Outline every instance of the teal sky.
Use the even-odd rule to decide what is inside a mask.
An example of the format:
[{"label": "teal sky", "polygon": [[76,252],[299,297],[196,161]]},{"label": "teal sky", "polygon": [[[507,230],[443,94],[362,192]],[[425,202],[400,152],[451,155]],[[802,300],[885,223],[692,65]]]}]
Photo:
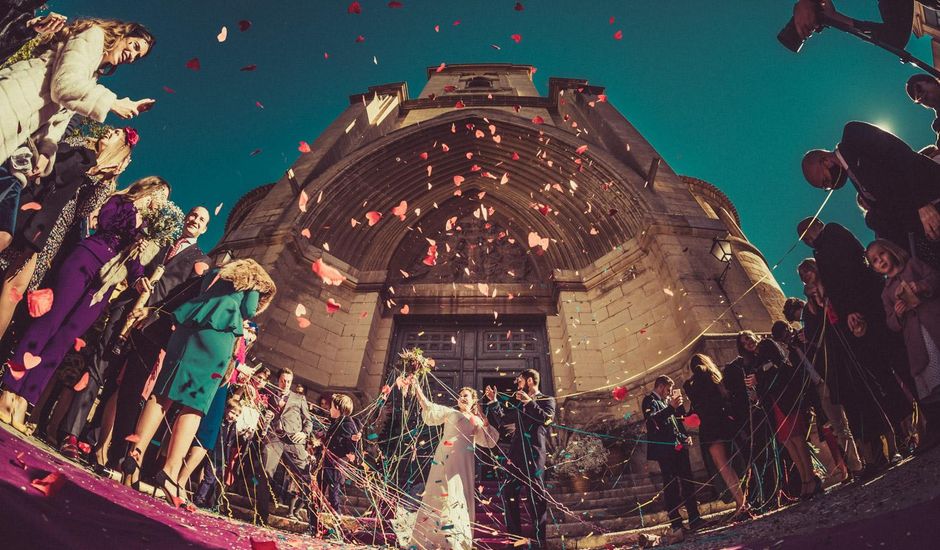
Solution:
[{"label": "teal sky", "polygon": [[[932,113],[909,102],[903,84],[914,71],[881,50],[832,29],[810,39],[799,56],[784,49],[774,38],[791,14],[793,0],[606,0],[584,1],[526,0],[520,13],[509,0],[402,0],[403,8],[389,9],[386,0],[361,0],[362,15],[349,15],[346,0],[202,0],[198,1],[52,0],[49,7],[70,17],[95,16],[141,21],[154,32],[158,43],[150,56],[104,80],[119,96],[157,98],[154,110],[131,122],[143,135],[123,183],[147,174],[161,174],[173,184],[172,199],[185,209],[198,204],[223,207],[204,239],[205,249],[217,243],[230,208],[246,190],[277,180],[298,156],[298,141],[312,141],[348,104],[348,96],[377,84],[406,80],[413,97],[423,88],[426,67],[443,63],[503,62],[536,65],[536,87],[544,94],[549,76],[585,78],[606,88],[610,100],[645,136],[676,172],[704,179],[723,189],[739,209],[746,234],[774,264],[795,241],[795,223],[818,208],[824,194],[806,185],[798,166],[805,150],[835,145],[847,120],[863,120],[882,125],[916,148],[932,143]],[[836,193],[821,217],[847,225],[866,243],[871,237],[854,205],[854,194],[844,190]],[[788,295],[802,293],[794,266],[810,252],[800,244],[775,273]],[[841,0],[838,9],[857,18],[877,18],[876,0]],[[930,41],[912,39],[908,49],[930,61]],[[199,57],[201,71],[186,69],[187,60]],[[223,44],[215,38],[224,24],[229,31]],[[250,30],[239,32],[238,20],[251,20]],[[523,36],[518,45],[509,38],[513,33]],[[256,71],[239,71],[254,63]],[[623,40],[612,38],[621,29]]]}]

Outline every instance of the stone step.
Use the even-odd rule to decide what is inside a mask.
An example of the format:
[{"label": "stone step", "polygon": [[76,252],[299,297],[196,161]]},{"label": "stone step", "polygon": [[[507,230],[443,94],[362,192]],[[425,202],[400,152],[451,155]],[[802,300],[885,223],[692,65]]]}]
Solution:
[{"label": "stone step", "polygon": [[[596,520],[588,522],[550,524],[547,528],[547,539],[556,539],[560,542],[562,537],[566,539],[590,536],[595,537],[640,529],[654,529],[664,524],[668,526],[669,520],[667,512],[660,506],[658,511],[643,514],[643,516],[634,516]],[[729,504],[719,501],[700,503],[699,509],[703,516],[728,511],[735,507],[734,503]],[[571,548],[570,541],[566,548]],[[598,546],[604,546],[605,542]],[[583,548],[579,544],[578,548]],[[561,548],[560,544],[557,548]]]}]

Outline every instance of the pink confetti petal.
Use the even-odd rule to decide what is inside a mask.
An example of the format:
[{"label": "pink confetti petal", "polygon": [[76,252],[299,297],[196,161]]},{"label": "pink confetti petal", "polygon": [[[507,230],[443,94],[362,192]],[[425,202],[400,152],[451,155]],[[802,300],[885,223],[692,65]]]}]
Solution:
[{"label": "pink confetti petal", "polygon": [[209,268],[209,265],[205,262],[200,262],[194,263],[194,271],[198,276],[202,276]]},{"label": "pink confetti petal", "polygon": [[227,27],[223,26],[220,31],[216,38],[219,43],[224,43],[227,38]]},{"label": "pink confetti petal", "polygon": [[252,24],[251,21],[247,20],[240,20],[238,23],[239,29],[242,33],[246,31],[250,28]]},{"label": "pink confetti petal", "polygon": [[623,38],[623,34],[622,30],[619,30],[614,33],[613,38],[616,40],[620,40]]},{"label": "pink confetti petal", "polygon": [[38,211],[42,209],[41,204],[37,202],[27,202],[20,207],[20,211],[34,211],[32,210]]},{"label": "pink confetti petal", "polygon": [[408,206],[407,202],[403,200],[400,204],[392,209],[392,214],[399,217],[400,220],[403,221],[407,218],[406,217]]},{"label": "pink confetti petal", "polygon": [[312,270],[320,277],[324,284],[337,286],[341,285],[345,278],[337,269],[323,262],[322,257],[313,262],[312,266]]},{"label": "pink confetti petal", "polygon": [[34,291],[27,292],[27,303],[29,315],[34,318],[41,317],[50,311],[54,302],[54,291],[50,288],[40,289]]},{"label": "pink confetti petal", "polygon": [[35,479],[31,481],[31,486],[33,487],[43,494],[48,497],[52,497],[65,485],[66,479],[61,473],[53,472],[40,479]]},{"label": "pink confetti petal", "polygon": [[350,14],[361,14],[362,11],[360,3],[358,1],[354,1],[348,6],[347,11]]},{"label": "pink confetti petal", "polygon": [[201,65],[200,61],[198,57],[195,57],[186,62],[185,66],[190,69],[195,71],[199,71],[201,69]]},{"label": "pink confetti petal", "polygon": [[85,371],[80,380],[74,385],[72,389],[76,392],[80,392],[84,390],[87,386],[89,381],[89,372]]},{"label": "pink confetti petal", "polygon": [[382,217],[382,213],[375,211],[371,211],[366,213],[366,217],[368,220],[368,224],[370,227],[375,225],[379,222]]},{"label": "pink confetti petal", "polygon": [[83,338],[76,337],[73,345],[73,349],[77,352],[79,352],[87,345],[85,340],[81,339]]},{"label": "pink confetti petal", "polygon": [[516,43],[520,43],[522,39],[522,36],[519,34],[513,34],[509,37]]},{"label": "pink confetti petal", "polygon": [[335,301],[332,297],[327,300],[326,307],[328,314],[333,314],[341,308],[341,304]]}]

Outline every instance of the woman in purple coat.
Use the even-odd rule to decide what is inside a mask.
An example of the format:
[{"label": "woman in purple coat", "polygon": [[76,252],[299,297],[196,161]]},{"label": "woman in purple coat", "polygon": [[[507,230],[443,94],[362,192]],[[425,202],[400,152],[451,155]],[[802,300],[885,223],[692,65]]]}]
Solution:
[{"label": "woman in purple coat", "polygon": [[[60,273],[53,292],[53,303],[49,311],[35,319],[26,329],[3,378],[4,391],[0,399],[0,420],[11,424],[22,431],[26,431],[25,416],[28,404],[35,404],[58,366],[75,341],[91,327],[108,306],[108,300],[95,298],[103,286],[101,272],[103,267],[133,244],[141,233],[142,211],[161,207],[169,197],[170,185],[160,177],[149,176],[135,182],[126,191],[115,194],[101,207],[94,235],[80,242],[62,266],[65,273]],[[144,274],[139,261],[131,260],[127,262],[128,280],[134,281]]]}]

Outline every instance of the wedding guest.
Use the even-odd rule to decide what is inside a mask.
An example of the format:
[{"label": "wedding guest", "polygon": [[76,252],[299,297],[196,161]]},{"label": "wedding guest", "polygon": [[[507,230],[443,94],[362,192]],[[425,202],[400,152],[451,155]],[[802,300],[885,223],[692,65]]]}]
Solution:
[{"label": "wedding guest", "polygon": [[[192,209],[185,217],[181,234],[175,242],[167,244],[158,251],[154,262],[147,266],[143,275],[111,302],[108,312],[108,319],[87,360],[89,377],[86,387],[75,393],[61,429],[64,434],[64,439],[60,448],[64,454],[74,455],[78,450],[77,443],[83,433],[89,413],[99,393],[99,388],[105,388],[100,399],[105,404],[101,422],[103,430],[99,437],[107,438],[111,434],[117,403],[117,376],[122,366],[121,354],[115,352],[122,350],[120,335],[129,315],[143,293],[149,295],[143,307],[151,307],[163,301],[173,289],[201,276],[208,267],[211,261],[198,246],[198,238],[206,231],[209,218],[209,210],[200,206]],[[160,265],[164,268],[163,274],[152,286],[149,279]],[[127,376],[128,384],[133,377]],[[215,418],[220,418],[221,411]]]},{"label": "wedding guest", "polygon": [[808,500],[824,492],[821,480],[814,474],[808,446],[804,436],[807,431],[806,424],[800,410],[799,401],[802,390],[802,376],[789,362],[777,343],[770,339],[760,339],[751,331],[743,331],[738,334],[737,341],[739,355],[748,364],[750,372],[754,373],[754,379],[748,381],[749,385],[756,390],[756,400],[763,406],[768,418],[772,419],[776,438],[786,449],[791,459],[797,467],[802,485],[800,499]]},{"label": "wedding guest", "polygon": [[140,24],[90,18],[77,20],[44,38],[32,57],[0,70],[0,163],[5,161],[31,137],[35,142],[38,154],[29,176],[45,175],[54,163],[57,147],[72,116],[77,113],[102,123],[110,111],[123,118],[130,118],[152,107],[154,99],[133,100],[126,98],[118,99],[116,94],[98,82],[99,77],[112,74],[119,65],[132,63],[149,54],[154,44],[154,36]]},{"label": "wedding guest", "polygon": [[[223,475],[227,466],[227,460],[236,444],[238,436],[237,423],[243,409],[241,402],[235,398],[230,398],[226,403],[226,407],[217,441],[208,450],[210,454],[210,460],[202,462],[202,467],[203,476],[194,493],[193,503],[200,508],[209,509],[216,508],[215,504],[220,491],[224,492],[226,483]],[[183,486],[182,482],[178,480],[178,485]],[[191,459],[187,457],[187,465]]]},{"label": "wedding guest", "polygon": [[411,377],[401,382],[411,388],[419,404],[425,424],[429,426],[444,426],[425,484],[425,489],[407,547],[452,549],[457,550],[473,547],[473,527],[475,520],[475,446],[491,448],[496,446],[499,432],[488,424],[480,411],[477,391],[467,387],[459,389],[456,409],[433,403],[424,393],[419,384]]},{"label": "wedding guest", "polygon": [[62,15],[52,12],[44,16],[36,17],[35,13],[45,5],[45,0],[5,0],[4,5],[6,13],[0,12],[0,65],[4,64],[24,46],[38,35],[48,34],[57,32],[65,26],[67,19]]},{"label": "wedding guest", "polygon": [[905,88],[908,95],[913,102],[934,111],[935,118],[931,126],[933,131],[937,134],[936,144],[933,146],[933,150],[925,151],[920,151],[932,157],[937,153],[937,145],[940,145],[940,81],[934,76],[922,73],[919,73],[912,76],[907,80]]},{"label": "wedding guest", "polygon": [[692,375],[683,385],[683,389],[692,403],[689,414],[697,414],[700,420],[699,435],[702,448],[707,450],[737,505],[735,517],[748,515],[748,507],[741,489],[741,481],[731,464],[728,449],[735,437],[735,425],[727,403],[729,393],[722,383],[723,377],[721,372],[709,356],[702,354],[694,354],[690,361],[689,368]]},{"label": "wedding guest", "polygon": [[279,373],[277,389],[268,396],[268,408],[264,415],[267,422],[267,429],[261,442],[262,466],[264,474],[259,484],[257,506],[262,521],[267,523],[270,510],[270,491],[268,490],[282,460],[290,473],[302,480],[304,487],[310,486],[309,459],[305,444],[313,431],[313,424],[305,398],[292,390],[293,372],[285,368]]},{"label": "wedding guest", "polygon": [[[226,416],[226,411],[233,408],[228,404],[232,396],[233,387],[237,383],[239,375],[238,369],[239,365],[244,365],[248,349],[254,344],[257,338],[257,324],[251,321],[244,321],[243,334],[236,340],[235,349],[232,359],[233,363],[230,376],[223,380],[197,430],[194,441],[185,458],[176,481],[181,488],[185,488],[190,477],[202,464],[207,455],[213,453],[219,440],[219,434]],[[232,420],[236,420],[241,412],[241,405]]]},{"label": "wedding guest", "polygon": [[690,530],[697,530],[703,523],[695,496],[695,488],[693,483],[688,448],[691,440],[678,418],[685,415],[684,402],[680,392],[674,390],[674,382],[669,376],[661,375],[655,379],[652,392],[644,397],[642,405],[647,431],[647,459],[655,461],[659,464],[663,479],[663,489],[667,511],[674,534],[681,535],[684,523],[678,509],[684,505],[687,512]]},{"label": "wedding guest", "polygon": [[[889,241],[877,240],[868,245],[866,255],[872,268],[887,278],[882,298],[889,328],[902,333],[908,353],[909,368],[921,407],[927,412],[928,421],[940,422],[937,415],[940,402],[940,302],[936,295],[940,281],[940,274],[925,263],[909,256],[906,251]],[[938,437],[934,434],[930,439],[931,444],[937,442]]]},{"label": "wedding guest", "polygon": [[165,464],[155,477],[155,485],[163,489],[167,501],[176,508],[183,504],[182,493],[176,481],[185,455],[191,446],[197,430],[231,364],[231,360],[237,338],[243,334],[244,322],[265,310],[276,292],[275,284],[265,270],[253,259],[239,259],[209,272],[203,280],[200,294],[174,311],[176,327],[167,346],[166,358],[153,392],[138,421],[134,447],[121,463],[126,483],[130,484],[157,429],[170,407],[176,405],[182,407],[172,427]]},{"label": "wedding guest", "polygon": [[24,295],[32,284],[45,274],[45,268],[57,254],[66,234],[78,227],[93,210],[97,210],[116,188],[116,179],[130,163],[132,150],[139,141],[139,134],[132,128],[117,128],[109,131],[99,138],[81,138],[73,145],[65,143],[59,145],[58,160],[51,173],[39,181],[37,185],[30,185],[23,190],[22,200],[39,204],[42,208],[23,211],[17,214],[15,236],[11,247],[0,254],[0,264],[5,270],[0,303],[0,338],[5,334],[18,303],[11,297]]},{"label": "wedding guest", "polygon": [[123,260],[131,279],[137,279],[143,272],[143,268],[131,249],[140,234],[141,211],[160,208],[167,200],[170,190],[169,184],[160,177],[150,176],[137,181],[126,190],[115,194],[102,208],[98,218],[98,227],[94,235],[82,241],[69,256],[64,265],[69,276],[61,276],[53,290],[53,302],[48,312],[32,321],[26,330],[10,361],[4,379],[5,390],[0,398],[0,418],[9,418],[16,428],[25,428],[25,415],[28,402],[35,404],[67,351],[75,345],[75,340],[87,331],[104,311],[108,303],[100,295],[112,281],[107,278],[114,270],[104,273],[104,266],[115,266]]},{"label": "wedding guest", "polygon": [[825,190],[842,188],[849,180],[872,210],[882,213],[890,213],[904,231],[924,235],[932,241],[940,240],[940,212],[937,205],[940,200],[940,166],[928,157],[914,151],[898,137],[871,124],[855,121],[845,124],[841,141],[833,151],[813,150],[806,153],[802,162],[804,176],[811,186]]},{"label": "wedding guest", "polygon": [[[328,506],[328,512],[336,519],[341,512],[342,487],[346,478],[345,470],[356,460],[357,441],[360,435],[359,428],[351,416],[354,408],[353,400],[347,395],[334,393],[331,400],[330,413],[331,422],[326,432],[317,434],[323,448],[323,458],[318,470],[316,479],[319,491]],[[311,509],[309,519],[310,523],[308,534],[319,536],[321,506],[320,510]]]}]

